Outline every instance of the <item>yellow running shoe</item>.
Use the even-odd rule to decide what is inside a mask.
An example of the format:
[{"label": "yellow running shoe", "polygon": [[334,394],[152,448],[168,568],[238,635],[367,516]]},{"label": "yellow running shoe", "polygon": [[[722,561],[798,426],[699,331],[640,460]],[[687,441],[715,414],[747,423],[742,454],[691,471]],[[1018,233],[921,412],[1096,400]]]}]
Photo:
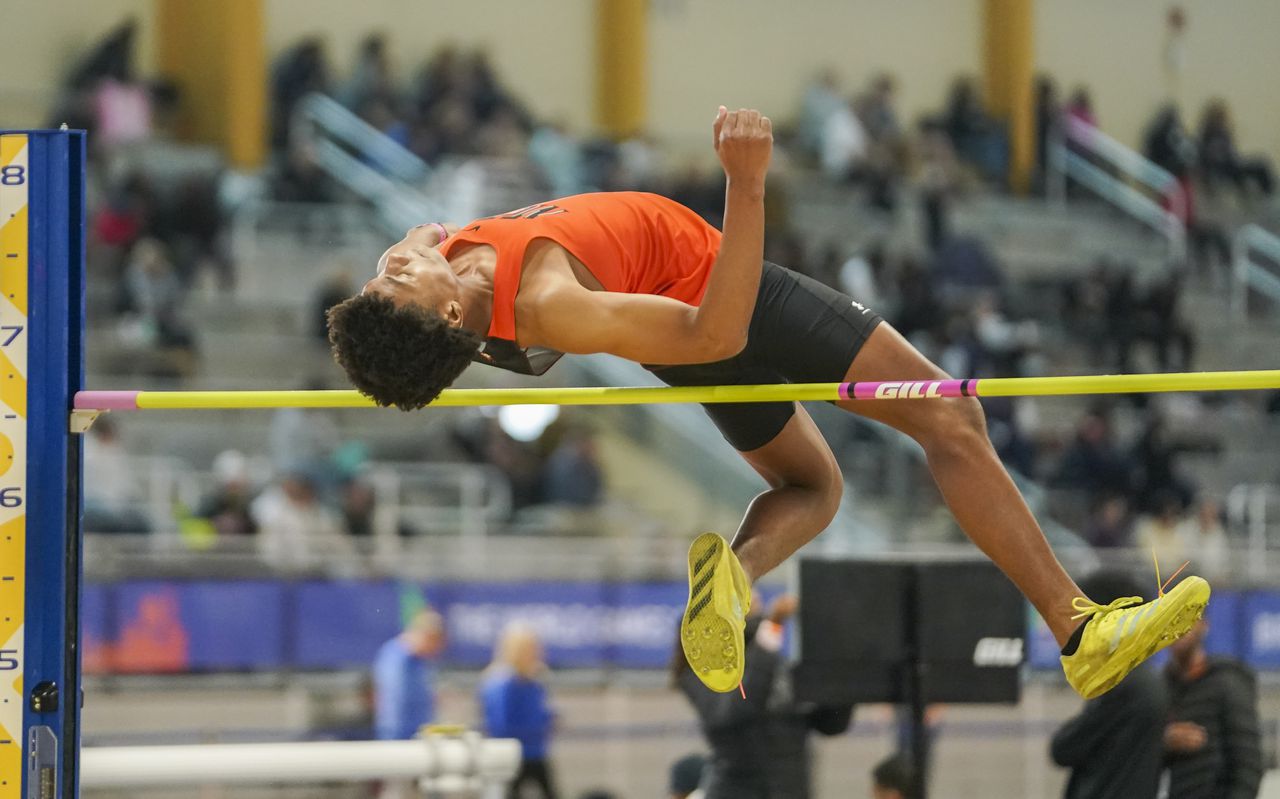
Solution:
[{"label": "yellow running shoe", "polygon": [[694,540],[688,554],[690,589],[688,603],[682,621],[680,634],[683,651],[691,668],[703,683],[713,690],[721,693],[733,691],[741,684],[744,668],[744,637],[745,617],[750,607],[750,585],[736,556],[723,538],[715,533],[705,533]]},{"label": "yellow running shoe", "polygon": [[1204,579],[1192,576],[1184,579],[1171,590],[1146,603],[1139,597],[1120,598],[1104,607],[1078,596],[1072,604],[1079,613],[1075,618],[1088,618],[1076,652],[1060,658],[1068,681],[1084,699],[1092,699],[1110,690],[1139,664],[1186,633],[1201,618],[1210,596],[1210,587]]}]

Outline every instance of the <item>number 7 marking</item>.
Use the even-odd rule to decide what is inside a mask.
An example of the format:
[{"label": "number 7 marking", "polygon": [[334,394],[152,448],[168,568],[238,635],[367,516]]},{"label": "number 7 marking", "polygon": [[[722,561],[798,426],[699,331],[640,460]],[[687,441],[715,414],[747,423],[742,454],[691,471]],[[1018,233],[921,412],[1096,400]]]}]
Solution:
[{"label": "number 7 marking", "polygon": [[6,347],[13,343],[13,342],[22,331],[24,328],[20,326],[0,326],[0,331],[11,331],[7,338],[0,345]]}]

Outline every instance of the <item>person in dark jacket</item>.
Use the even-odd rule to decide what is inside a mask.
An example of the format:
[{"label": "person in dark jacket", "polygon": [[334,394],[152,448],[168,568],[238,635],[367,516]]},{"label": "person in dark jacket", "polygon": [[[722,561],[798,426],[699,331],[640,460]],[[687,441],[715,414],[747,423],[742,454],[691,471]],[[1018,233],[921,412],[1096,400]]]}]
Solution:
[{"label": "person in dark jacket", "polygon": [[745,699],[738,692],[716,693],[706,689],[688,667],[683,656],[672,661],[676,684],[689,700],[698,714],[700,726],[711,750],[704,782],[706,799],[809,799],[811,756],[808,740],[811,731],[833,736],[849,729],[853,711],[852,705],[824,707],[797,702],[793,693],[790,669],[781,650],[784,623],[797,610],[796,598],[784,594],[773,602],[764,618],[748,618],[746,632],[747,649],[743,688]]},{"label": "person in dark jacket", "polygon": [[[1052,737],[1050,751],[1054,763],[1072,769],[1064,799],[1150,799],[1156,798],[1164,764],[1163,727],[1168,711],[1168,695],[1163,680],[1150,664],[1144,664],[1133,671],[1111,691],[1085,703],[1081,712],[1058,729]],[[1122,597],[1140,595],[1141,589],[1126,572],[1097,572],[1080,585],[1097,602],[1108,603]]]},{"label": "person in dark jacket", "polygon": [[1263,771],[1255,676],[1245,665],[1229,658],[1208,656],[1203,644],[1209,625],[1203,619],[1182,639],[1171,646],[1172,657],[1165,674],[1171,700],[1169,720],[1164,729],[1164,740],[1170,777],[1168,799],[1253,799],[1258,793]]}]

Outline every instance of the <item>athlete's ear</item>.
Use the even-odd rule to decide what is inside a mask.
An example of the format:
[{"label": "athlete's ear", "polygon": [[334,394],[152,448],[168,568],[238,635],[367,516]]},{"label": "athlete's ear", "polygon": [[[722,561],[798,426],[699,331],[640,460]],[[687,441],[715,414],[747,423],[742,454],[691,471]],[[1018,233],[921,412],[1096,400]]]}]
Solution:
[{"label": "athlete's ear", "polygon": [[463,312],[461,304],[456,300],[450,300],[446,305],[442,314],[449,325],[454,328],[461,328],[463,320]]}]

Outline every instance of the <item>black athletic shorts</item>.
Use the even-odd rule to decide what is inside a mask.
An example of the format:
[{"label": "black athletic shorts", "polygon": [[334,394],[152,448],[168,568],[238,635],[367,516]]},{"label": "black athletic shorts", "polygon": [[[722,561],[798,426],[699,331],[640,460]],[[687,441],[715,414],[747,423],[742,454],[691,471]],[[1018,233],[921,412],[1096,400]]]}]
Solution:
[{"label": "black athletic shorts", "polygon": [[[852,361],[882,317],[844,294],[810,278],[765,261],[745,348],[737,356],[713,363],[646,367],[665,383],[675,386],[776,384],[786,382],[843,382]],[[760,448],[777,436],[796,411],[793,402],[707,404],[703,407],[730,444],[743,452]]]}]

